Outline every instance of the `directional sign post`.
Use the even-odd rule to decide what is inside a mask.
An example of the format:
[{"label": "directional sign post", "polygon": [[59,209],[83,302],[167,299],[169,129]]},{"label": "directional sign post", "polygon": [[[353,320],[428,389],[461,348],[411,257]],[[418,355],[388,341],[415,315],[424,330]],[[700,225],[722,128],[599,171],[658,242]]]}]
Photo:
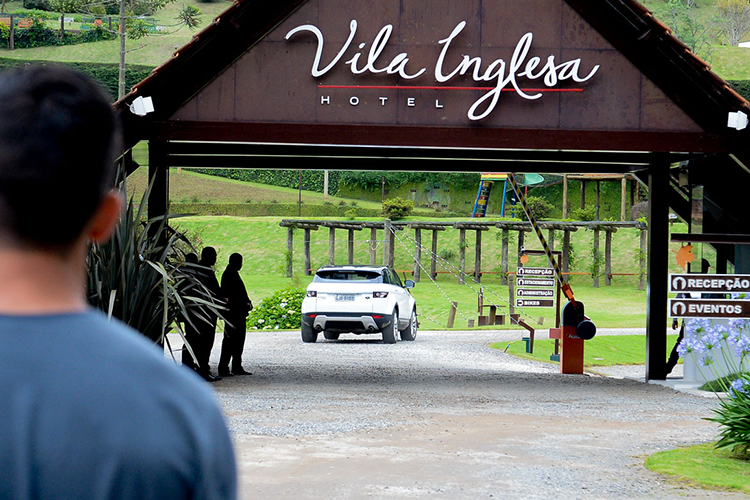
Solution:
[{"label": "directional sign post", "polygon": [[556,283],[555,278],[544,278],[516,277],[516,287],[554,287]]},{"label": "directional sign post", "polygon": [[517,297],[554,297],[554,289],[517,289]]},{"label": "directional sign post", "polygon": [[516,307],[554,307],[554,299],[529,299],[518,298],[516,301]]},{"label": "directional sign post", "polygon": [[670,316],[677,318],[695,317],[708,318],[750,318],[750,301],[746,300],[699,299],[670,299]]},{"label": "directional sign post", "polygon": [[517,268],[517,276],[521,277],[522,276],[527,277],[531,276],[538,277],[555,277],[555,270],[552,268],[544,268],[522,267]]}]

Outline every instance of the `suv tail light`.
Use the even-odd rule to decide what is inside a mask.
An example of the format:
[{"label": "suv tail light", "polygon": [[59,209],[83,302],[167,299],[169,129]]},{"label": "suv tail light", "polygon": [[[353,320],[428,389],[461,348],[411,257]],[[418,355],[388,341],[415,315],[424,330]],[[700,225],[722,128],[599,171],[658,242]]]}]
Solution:
[{"label": "suv tail light", "polygon": [[309,297],[313,298],[317,297],[317,291],[312,290],[308,290],[306,293],[306,296]]},{"label": "suv tail light", "polygon": [[373,292],[373,298],[387,298],[388,294],[388,292]]}]

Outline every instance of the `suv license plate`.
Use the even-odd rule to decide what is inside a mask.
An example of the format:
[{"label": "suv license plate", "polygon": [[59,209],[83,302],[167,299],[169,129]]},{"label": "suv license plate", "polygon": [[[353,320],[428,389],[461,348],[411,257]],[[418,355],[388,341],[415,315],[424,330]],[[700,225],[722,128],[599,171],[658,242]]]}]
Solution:
[{"label": "suv license plate", "polygon": [[335,299],[337,301],[354,301],[356,297],[352,294],[336,294]]}]

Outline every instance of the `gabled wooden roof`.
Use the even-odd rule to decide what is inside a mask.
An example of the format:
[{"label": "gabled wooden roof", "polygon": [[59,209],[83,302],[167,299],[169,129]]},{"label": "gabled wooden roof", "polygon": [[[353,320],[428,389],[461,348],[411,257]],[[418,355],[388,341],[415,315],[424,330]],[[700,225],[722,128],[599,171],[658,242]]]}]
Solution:
[{"label": "gabled wooden roof", "polygon": [[[543,141],[529,129],[526,138],[530,149],[610,149],[629,140],[639,141],[641,147],[622,148],[629,151],[653,150],[668,138],[671,151],[688,151],[688,144],[699,142],[692,151],[714,152],[745,151],[748,147],[749,131],[737,132],[727,129],[727,112],[741,110],[750,115],[750,104],[711,70],[710,66],[696,56],[643,6],[634,0],[563,0],[629,60],[703,130],[702,134],[651,136],[622,134],[616,142],[604,140],[601,148],[592,147],[586,142],[600,136],[584,130],[546,135]],[[169,131],[177,125],[169,119],[224,70],[270,33],[309,0],[238,0],[147,78],[135,86],[129,94],[115,104],[123,113],[127,149],[141,140],[170,138]],[[296,142],[323,144],[326,133],[347,134],[356,145],[358,139],[372,136],[372,128],[340,126],[336,127],[317,126]],[[288,131],[280,124],[228,124],[226,130],[235,126],[243,129],[236,137],[259,137],[258,142],[273,142]],[[439,131],[416,126],[409,134],[416,141],[423,137],[427,146],[444,143],[459,132],[454,127]],[[137,117],[126,110],[136,96],[152,96],[156,110],[145,117]],[[492,130],[477,129],[466,135],[468,147],[480,147],[493,142]],[[381,126],[383,142],[366,143],[372,145],[399,144],[402,133]],[[196,128],[190,139],[200,141],[205,129]],[[298,128],[288,132],[299,134],[302,129]],[[237,140],[234,135],[225,140]],[[505,147],[501,140],[497,147]]]}]

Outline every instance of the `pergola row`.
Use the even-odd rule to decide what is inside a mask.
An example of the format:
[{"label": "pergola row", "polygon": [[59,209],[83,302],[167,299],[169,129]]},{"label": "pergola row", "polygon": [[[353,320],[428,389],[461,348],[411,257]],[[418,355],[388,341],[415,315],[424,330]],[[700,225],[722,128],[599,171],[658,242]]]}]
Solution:
[{"label": "pergola row", "polygon": [[[437,266],[438,240],[439,232],[449,229],[459,230],[459,250],[458,283],[464,285],[466,273],[466,231],[475,231],[473,278],[479,282],[482,276],[482,233],[494,227],[502,231],[501,268],[501,284],[507,284],[509,269],[509,249],[510,231],[517,232],[518,267],[525,244],[525,234],[533,230],[529,222],[510,221],[482,222],[469,221],[449,223],[437,221],[424,222],[364,221],[335,221],[283,219],[279,226],[287,228],[287,256],[286,275],[291,278],[293,270],[294,230],[304,230],[304,275],[311,275],[311,231],[317,231],[321,228],[329,228],[329,248],[328,263],[336,265],[336,230],[344,230],[348,232],[347,264],[354,265],[354,232],[370,229],[369,248],[369,265],[377,265],[377,241],[383,241],[382,265],[394,267],[395,259],[395,231],[413,230],[415,244],[412,275],[415,281],[420,281],[422,267],[422,231],[431,231],[430,273],[434,279],[438,275]],[[555,249],[556,231],[562,231],[562,270],[564,274],[569,272],[570,235],[581,228],[593,230],[593,253],[599,255],[601,231],[605,232],[604,267],[604,285],[610,287],[612,278],[612,236],[619,228],[635,228],[640,230],[639,289],[643,290],[645,286],[647,243],[647,225],[641,222],[588,221],[544,221],[537,224],[540,228],[547,231],[547,241],[551,249]],[[599,287],[598,261],[592,278],[594,287]],[[378,239],[378,231],[383,231],[382,238]]]}]

